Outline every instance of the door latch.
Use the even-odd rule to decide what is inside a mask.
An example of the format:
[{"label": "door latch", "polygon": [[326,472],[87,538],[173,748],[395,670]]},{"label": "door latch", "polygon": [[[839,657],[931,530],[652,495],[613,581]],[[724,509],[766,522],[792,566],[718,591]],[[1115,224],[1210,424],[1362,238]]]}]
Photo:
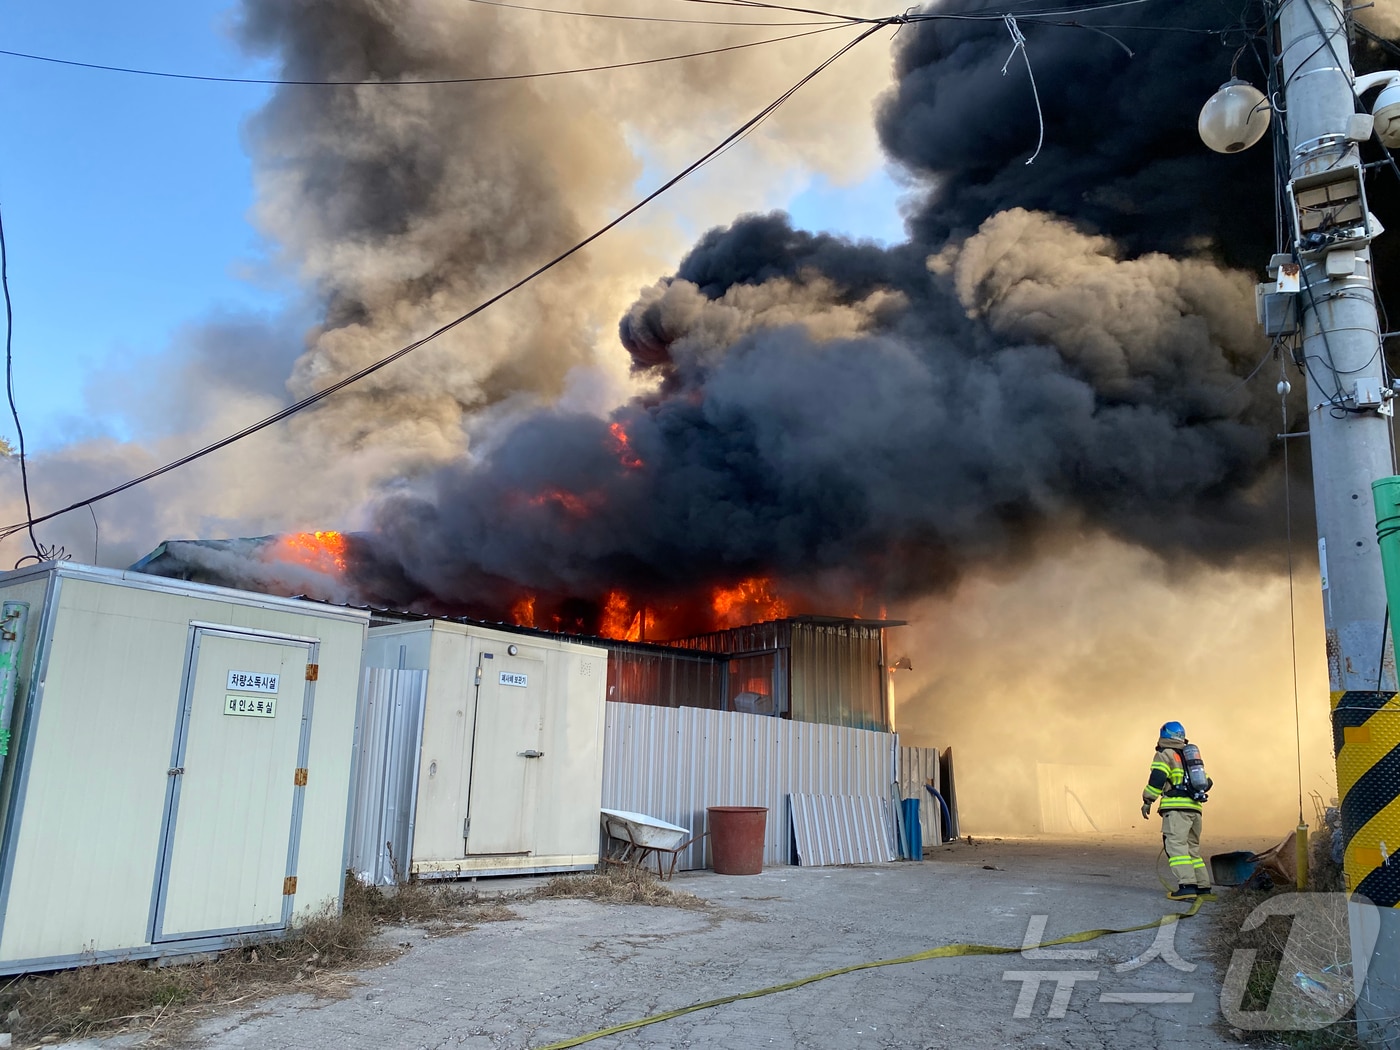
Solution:
[{"label": "door latch", "polygon": [[543,752],[533,749],[529,749],[518,753],[520,756],[528,758],[538,758],[543,757]]},{"label": "door latch", "polygon": [[167,775],[172,776],[182,775],[185,772],[184,767],[175,767],[168,770]]}]

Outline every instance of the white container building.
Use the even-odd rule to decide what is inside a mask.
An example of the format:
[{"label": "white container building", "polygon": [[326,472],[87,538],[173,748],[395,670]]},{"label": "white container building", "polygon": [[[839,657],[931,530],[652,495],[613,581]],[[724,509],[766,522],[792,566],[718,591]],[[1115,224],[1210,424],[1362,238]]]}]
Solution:
[{"label": "white container building", "polygon": [[348,844],[346,827],[359,673],[368,616],[362,612],[121,571],[52,563],[0,575],[0,601],[27,604],[27,627],[20,647],[11,741],[0,785],[0,974],[221,949],[251,938],[270,938],[317,912],[340,908]]},{"label": "white container building", "polygon": [[428,620],[370,628],[360,714],[357,781],[352,811],[352,868],[366,881],[383,884],[409,877],[460,877],[585,870],[599,861],[607,650],[562,638],[445,620]]}]

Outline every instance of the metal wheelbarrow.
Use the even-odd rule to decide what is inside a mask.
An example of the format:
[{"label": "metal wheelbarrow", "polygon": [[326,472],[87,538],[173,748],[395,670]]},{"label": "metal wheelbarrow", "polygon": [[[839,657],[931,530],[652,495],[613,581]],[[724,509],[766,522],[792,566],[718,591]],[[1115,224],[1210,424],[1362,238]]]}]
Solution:
[{"label": "metal wheelbarrow", "polygon": [[[609,840],[609,853],[603,857],[605,863],[627,866],[642,867],[650,857],[655,859],[658,877],[664,881],[672,876],[680,853],[709,833],[695,836],[687,829],[648,815],[634,812],[603,809],[601,813],[601,825]],[[669,866],[665,865],[665,856],[670,858]]]}]

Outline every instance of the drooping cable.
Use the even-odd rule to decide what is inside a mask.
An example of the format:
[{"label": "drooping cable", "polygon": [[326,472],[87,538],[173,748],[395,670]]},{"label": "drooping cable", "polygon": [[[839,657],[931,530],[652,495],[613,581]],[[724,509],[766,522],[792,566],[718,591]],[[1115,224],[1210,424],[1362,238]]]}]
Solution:
[{"label": "drooping cable", "polygon": [[94,509],[89,503],[88,508],[92,518],[94,529],[94,546],[93,565],[99,564],[100,532],[100,526]]},{"label": "drooping cable", "polygon": [[393,87],[436,86],[517,81],[589,73],[651,65],[709,56],[802,38],[846,27],[849,23],[832,21],[817,29],[698,51],[644,59],[557,70],[473,77],[406,80],[307,80],[208,76],[84,62],[34,54],[0,49],[0,55],[99,71],[165,79],[244,85],[325,87]]},{"label": "drooping cable", "polygon": [[684,2],[749,9],[786,11],[791,13],[815,15],[826,18],[838,19],[851,23],[871,23],[884,20],[881,18],[870,18],[816,9],[804,8],[767,2],[763,0],[684,0]]},{"label": "drooping cable", "polygon": [[1025,63],[1035,103],[1039,126],[1038,140],[1036,148],[1025,164],[1030,166],[1039,155],[1043,146],[1045,129],[1043,114],[1033,71],[1026,48],[1026,42],[1014,16],[1007,14],[1004,18],[1004,23],[1013,41],[1013,48],[1001,70],[1002,75],[1006,76],[1011,62],[1019,51]]},{"label": "drooping cable", "polygon": [[288,418],[377,372],[456,328],[560,264],[609,232],[719,155],[765,120],[801,89],[851,50],[883,28],[900,24],[900,19],[895,18],[866,27],[700,157],[611,220],[548,261],[459,316],[413,342],[316,392],[229,435],[107,490],[59,509],[0,530],[2,539],[25,527],[51,520],[69,512],[104,500],[207,456]]},{"label": "drooping cable", "polygon": [[3,291],[5,314],[5,343],[6,389],[8,401],[17,436],[18,454],[26,515],[26,521],[22,527],[26,527],[34,553],[33,557],[41,561],[48,560],[58,553],[57,549],[49,548],[39,542],[34,531],[34,518],[27,473],[26,446],[15,395],[13,369],[13,306],[8,280],[8,257],[3,224],[3,215],[0,215],[0,287]]},{"label": "drooping cable", "polygon": [[1280,397],[1282,428],[1281,432],[1285,505],[1285,523],[1288,581],[1289,619],[1295,725],[1295,751],[1297,766],[1299,825],[1304,823],[1304,800],[1302,772],[1301,725],[1300,696],[1298,678],[1294,551],[1293,546],[1289,441],[1289,420],[1287,398],[1291,388],[1286,376],[1286,364],[1281,354],[1278,389]]}]

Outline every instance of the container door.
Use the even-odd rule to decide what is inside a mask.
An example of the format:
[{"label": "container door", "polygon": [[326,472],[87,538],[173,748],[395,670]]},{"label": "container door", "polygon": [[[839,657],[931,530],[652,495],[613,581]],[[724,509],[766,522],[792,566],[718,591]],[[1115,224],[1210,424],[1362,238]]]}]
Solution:
[{"label": "container door", "polygon": [[172,753],[162,856],[155,895],[152,940],[164,941],[283,928],[290,918],[309,732],[312,690],[307,667],[317,659],[315,642],[197,628],[193,630],[184,691]]},{"label": "container door", "polygon": [[494,646],[491,651],[481,651],[465,839],[466,855],[522,855],[532,852],[533,826],[529,816],[533,812],[541,764],[551,758],[540,751],[546,686],[544,654],[517,646]]}]

